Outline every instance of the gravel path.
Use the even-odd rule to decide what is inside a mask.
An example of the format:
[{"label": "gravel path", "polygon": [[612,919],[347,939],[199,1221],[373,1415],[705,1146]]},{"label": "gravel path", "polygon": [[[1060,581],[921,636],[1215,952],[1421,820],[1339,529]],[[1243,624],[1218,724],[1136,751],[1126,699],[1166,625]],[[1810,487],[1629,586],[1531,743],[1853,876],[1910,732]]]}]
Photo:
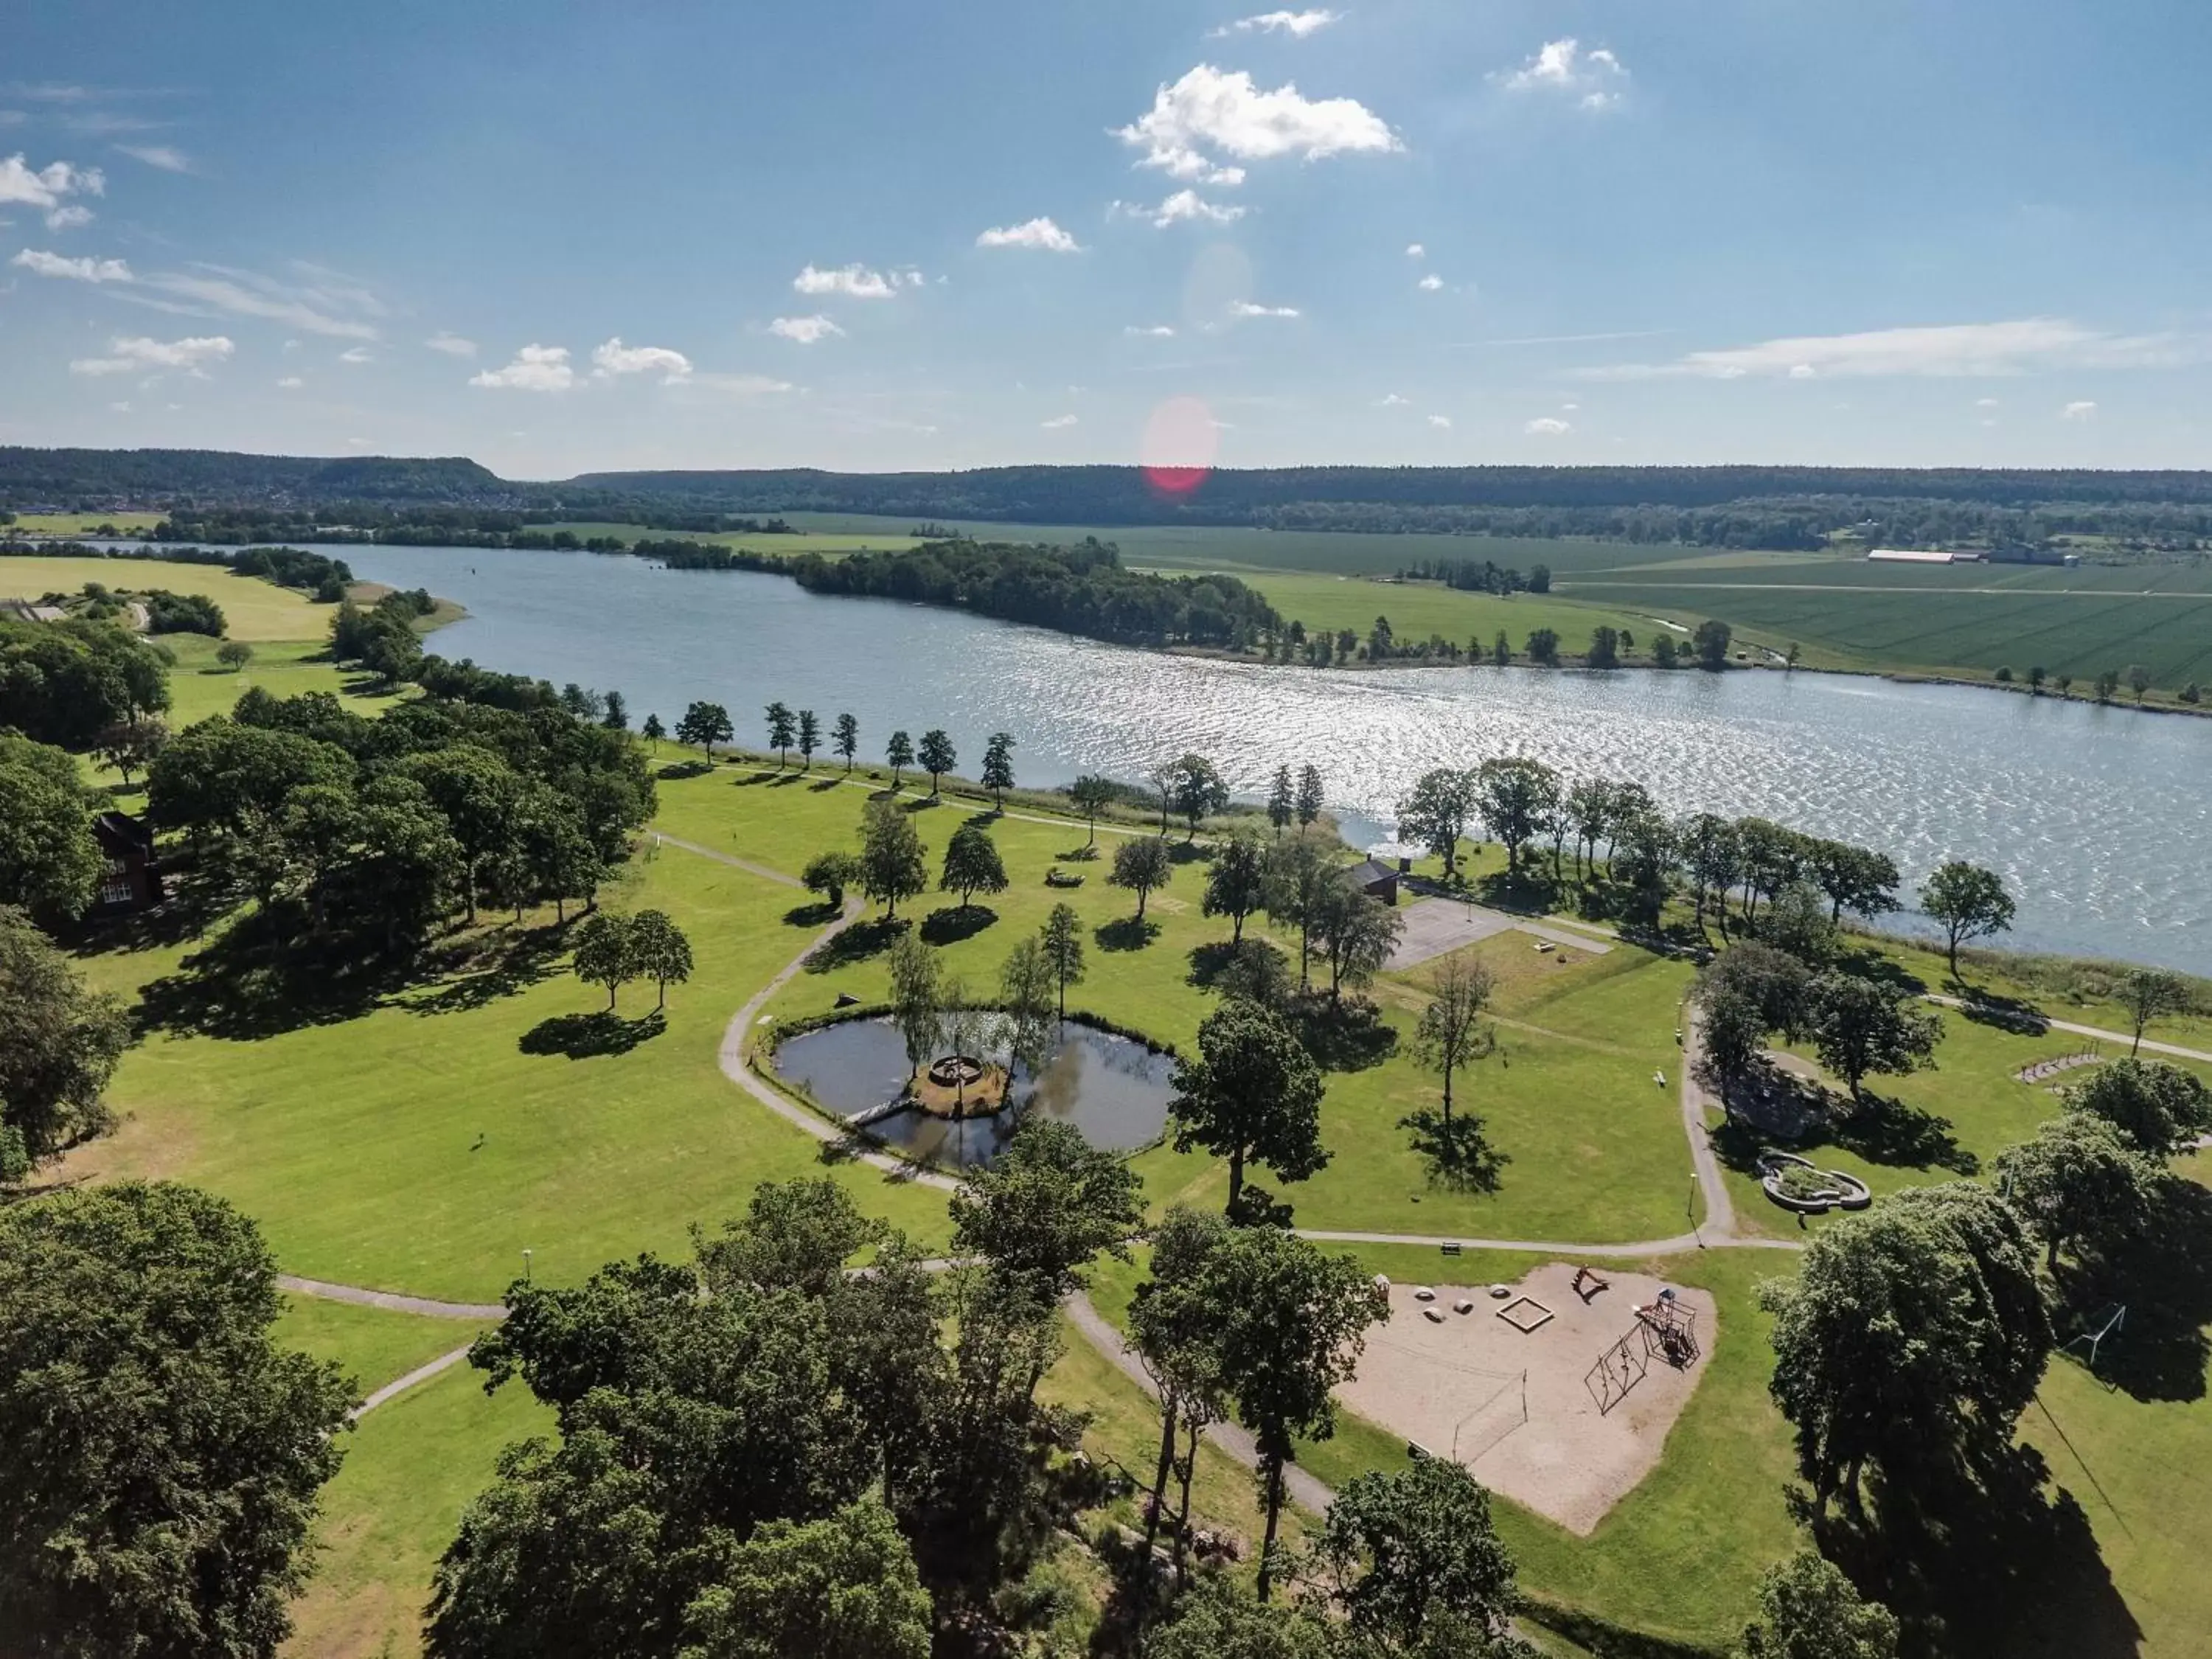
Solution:
[{"label": "gravel path", "polygon": [[[2049,1030],[2096,1038],[2116,1044],[2134,1046],[2135,1041],[2129,1034],[2046,1017],[2045,1024]],[[2212,1062],[2212,1052],[2145,1037],[2139,1045],[2142,1050],[2205,1062]],[[1944,994],[1928,993],[1926,1000],[1948,1007],[1962,1010],[1970,1005],[1964,1000]]]}]

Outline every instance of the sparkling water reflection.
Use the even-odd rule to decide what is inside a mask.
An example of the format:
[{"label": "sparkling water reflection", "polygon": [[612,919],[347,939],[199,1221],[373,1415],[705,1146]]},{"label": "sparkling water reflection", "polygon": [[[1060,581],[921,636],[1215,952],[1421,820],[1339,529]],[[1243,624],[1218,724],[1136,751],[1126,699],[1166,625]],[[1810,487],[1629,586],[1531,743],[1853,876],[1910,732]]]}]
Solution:
[{"label": "sparkling water reflection", "polygon": [[1014,732],[1022,781],[1043,785],[1096,770],[1130,779],[1186,748],[1208,753],[1242,793],[1259,795],[1279,764],[1317,763],[1355,836],[1379,831],[1409,781],[1426,767],[1528,752],[1569,772],[1636,778],[1669,809],[1751,813],[1888,849],[1915,878],[1943,857],[1963,856],[2001,870],[2021,899],[2015,944],[2147,960],[2212,973],[2212,866],[2203,852],[2212,821],[2212,721],[1978,690],[1805,673],[1545,672],[1460,668],[1367,673],[1261,667],[1139,653],[920,606],[811,596],[781,578],[744,573],[675,573],[621,556],[380,547],[337,549],[364,576],[458,599],[472,614],[436,636],[434,649],[502,670],[623,690],[636,719],[655,710],[669,723],[696,697],[725,702],[745,740],[760,742],[759,710],[770,699],[860,718],[866,758],[878,758],[890,728],[946,727],[971,769],[993,729]]}]

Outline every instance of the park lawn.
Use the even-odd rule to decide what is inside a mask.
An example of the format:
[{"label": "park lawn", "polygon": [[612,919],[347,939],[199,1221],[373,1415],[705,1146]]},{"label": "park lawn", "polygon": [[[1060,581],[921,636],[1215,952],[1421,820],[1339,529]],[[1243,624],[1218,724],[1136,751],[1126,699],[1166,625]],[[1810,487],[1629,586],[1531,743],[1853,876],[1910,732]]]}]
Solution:
[{"label": "park lawn", "polygon": [[482,1328],[473,1322],[408,1313],[287,1292],[283,1313],[274,1332],[278,1342],[321,1359],[337,1361],[354,1379],[357,1392],[364,1396],[436,1358],[470,1343]]},{"label": "park lawn", "polygon": [[[1379,616],[1389,617],[1395,637],[1402,641],[1426,641],[1434,634],[1465,648],[1472,639],[1486,653],[1498,631],[1504,630],[1516,658],[1522,657],[1532,631],[1548,627],[1559,635],[1563,659],[1577,657],[1588,649],[1593,629],[1603,625],[1630,631],[1642,653],[1662,629],[1647,614],[1607,605],[1524,592],[1505,597],[1454,589],[1432,582],[1395,582],[1338,575],[1264,572],[1244,576],[1285,619],[1301,621],[1310,633],[1352,629],[1364,644]],[[1697,617],[1670,616],[1694,628]]]},{"label": "park lawn", "polygon": [[[1800,1535],[1784,1505],[1784,1487],[1795,1475],[1788,1429],[1768,1396],[1771,1319],[1756,1305],[1756,1283],[1794,1270],[1794,1257],[1771,1250],[1717,1249],[1674,1257],[1595,1265],[1653,1273],[1712,1291],[1722,1333],[1702,1380],[1670,1433],[1661,1462],[1583,1539],[1498,1496],[1492,1498],[1499,1534],[1516,1563],[1521,1586],[1573,1635],[1597,1636],[1607,1627],[1680,1643],[1717,1645],[1735,1634],[1750,1614],[1756,1581],[1767,1565],[1796,1549]],[[1363,1267],[1404,1283],[1513,1282],[1547,1259],[1543,1255],[1471,1250],[1452,1258],[1421,1246],[1324,1245],[1355,1257]],[[1299,1444],[1298,1462],[1333,1488],[1366,1471],[1402,1469],[1408,1462],[1403,1439],[1342,1409],[1332,1439]],[[1095,1268],[1094,1304],[1119,1324],[1146,1270],[1142,1258],[1130,1265],[1102,1261]]]},{"label": "park lawn", "polygon": [[295,1659],[404,1659],[421,1652],[421,1621],[435,1563],[455,1534],[464,1509],[493,1479],[498,1451],[509,1442],[552,1432],[553,1415],[517,1382],[485,1395],[482,1374],[459,1365],[397,1397],[362,1419],[348,1437],[343,1465],[322,1493],[316,1573],[293,1609],[295,1632],[283,1651]]},{"label": "park lawn", "polygon": [[128,558],[60,558],[15,556],[0,558],[0,594],[34,598],[49,592],[76,592],[88,582],[98,582],[118,592],[142,593],[154,589],[210,597],[224,612],[227,637],[247,641],[323,640],[336,607],[315,604],[305,593],[220,567]]},{"label": "park lawn", "polygon": [[[1438,1099],[1436,1081],[1402,1050],[1418,1014],[1425,967],[1407,979],[1387,975],[1374,988],[1386,1019],[1401,1033],[1401,1052],[1367,1070],[1329,1073],[1322,1117],[1332,1165],[1312,1182],[1287,1193],[1303,1224],[1324,1228],[1626,1240],[1681,1232],[1687,1170],[1674,1093],[1651,1085],[1654,1069],[1674,1070],[1674,1029],[1688,970],[1626,946],[1571,969],[1552,966],[1501,1002],[1506,1053],[1463,1074],[1457,1092],[1487,1119],[1497,1145],[1512,1158],[1497,1194],[1460,1194],[1431,1183],[1398,1119]],[[997,920],[945,947],[946,968],[988,997],[1008,950],[1038,928],[1054,903],[1070,902],[1089,928],[1086,979],[1071,990],[1069,1003],[1184,1048],[1214,1000],[1188,982],[1194,950],[1227,939],[1228,924],[1200,915],[1204,865],[1187,862],[1146,908],[1158,931],[1141,949],[1109,948],[1134,906],[1129,895],[1105,885],[1106,859],[1083,865],[1085,885],[1068,890],[1043,885],[1056,855],[1082,843],[1082,826],[1006,817],[991,827],[1011,878],[1008,891],[982,899]],[[856,847],[865,788],[846,786],[834,767],[815,775],[744,766],[664,783],[659,822],[672,833],[789,872],[823,848]],[[795,976],[769,1006],[781,1022],[828,1012],[840,994],[872,1003],[888,998],[888,966],[881,954]],[[1135,1159],[1154,1202],[1218,1203],[1226,1173],[1219,1162],[1156,1148]],[[968,808],[947,803],[915,811],[933,870]],[[1516,932],[1480,947],[1512,966],[1546,963]],[[951,921],[957,902],[933,894],[908,906],[916,918]]]},{"label": "park lawn", "polygon": [[172,635],[161,637],[178,659],[167,678],[173,703],[164,718],[174,731],[215,714],[229,714],[244,692],[257,686],[280,698],[320,691],[340,696],[350,711],[371,715],[420,693],[412,685],[390,690],[373,689],[368,677],[342,669],[329,659],[326,639],[292,640],[255,643],[252,660],[234,672],[215,661],[220,642],[203,635]]},{"label": "park lawn", "polygon": [[[688,1226],[739,1212],[757,1182],[821,1172],[818,1143],[759,1107],[719,1072],[718,1047],[730,1014],[800,949],[816,923],[787,921],[795,894],[759,878],[686,852],[666,848],[641,854],[605,900],[617,908],[664,908],[691,939],[697,964],[690,984],[672,988],[665,1030],[648,1024],[652,988],[629,987],[623,1004],[629,1050],[580,1059],[521,1050],[526,1035],[603,1006],[605,999],[546,960],[505,977],[492,969],[407,991],[358,1016],[246,1040],[158,1032],[125,1056],[109,1097],[126,1121],[117,1134],[76,1154],[71,1173],[167,1175],[198,1182],[252,1214],[285,1268],[316,1279],[457,1300],[492,1300],[520,1271],[529,1247],[538,1278],[573,1284],[607,1261],[645,1249],[683,1253]],[[887,1181],[863,1165],[837,1170],[866,1207],[934,1243],[947,1232],[942,1194]],[[87,977],[127,992],[175,963],[176,951],[86,957]],[[557,941],[542,931],[518,945],[557,951]]]}]

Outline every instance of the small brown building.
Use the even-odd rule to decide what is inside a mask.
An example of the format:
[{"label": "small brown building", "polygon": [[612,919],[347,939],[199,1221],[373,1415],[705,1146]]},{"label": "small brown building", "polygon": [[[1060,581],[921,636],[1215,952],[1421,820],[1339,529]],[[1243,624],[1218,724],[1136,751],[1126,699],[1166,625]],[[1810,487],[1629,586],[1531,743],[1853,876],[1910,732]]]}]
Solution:
[{"label": "small brown building", "polygon": [[1352,878],[1364,893],[1394,907],[1397,902],[1400,872],[1381,860],[1370,857],[1352,869]]},{"label": "small brown building", "polygon": [[142,821],[116,811],[97,814],[93,825],[94,837],[104,860],[104,867],[93,908],[95,914],[115,915],[143,910],[160,902],[163,896],[151,831]]}]

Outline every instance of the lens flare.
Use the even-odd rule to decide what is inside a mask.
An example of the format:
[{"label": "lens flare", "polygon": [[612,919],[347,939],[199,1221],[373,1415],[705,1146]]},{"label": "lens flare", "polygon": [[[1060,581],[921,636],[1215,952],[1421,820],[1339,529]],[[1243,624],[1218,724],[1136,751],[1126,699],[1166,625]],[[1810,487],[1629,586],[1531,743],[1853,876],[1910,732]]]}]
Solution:
[{"label": "lens flare", "polygon": [[1155,408],[1147,420],[1140,443],[1139,464],[1150,487],[1164,496],[1185,497],[1200,489],[1216,465],[1219,443],[1218,427],[1206,404],[1199,398],[1186,396],[1169,399]]}]

